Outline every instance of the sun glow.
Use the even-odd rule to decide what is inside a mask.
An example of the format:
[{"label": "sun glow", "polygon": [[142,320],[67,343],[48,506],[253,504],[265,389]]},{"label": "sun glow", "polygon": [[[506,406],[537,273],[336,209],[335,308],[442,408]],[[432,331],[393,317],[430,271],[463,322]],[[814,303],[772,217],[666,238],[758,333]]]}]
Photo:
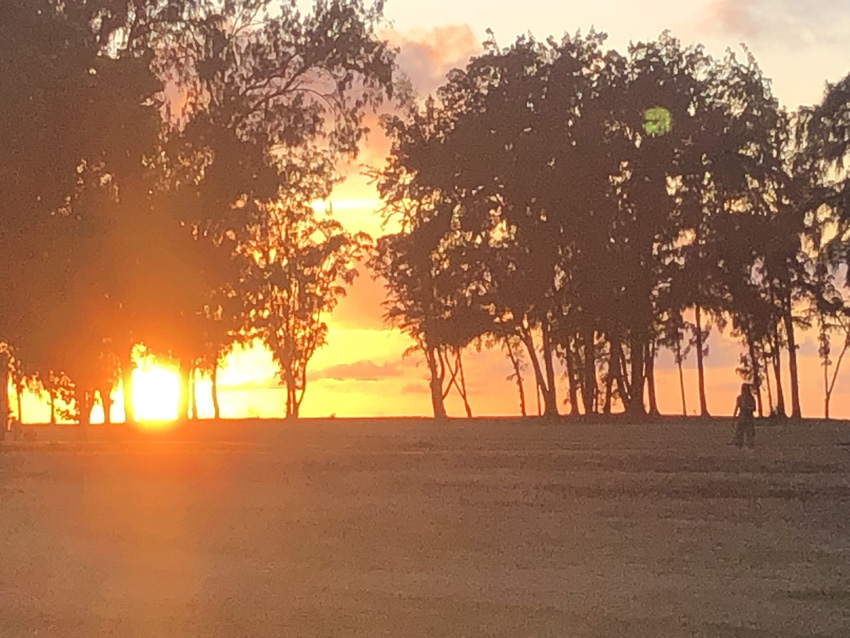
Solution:
[{"label": "sun glow", "polygon": [[133,404],[136,420],[143,422],[152,422],[173,421],[177,419],[178,413],[180,386],[179,375],[175,369],[147,362],[133,372],[132,391]]}]

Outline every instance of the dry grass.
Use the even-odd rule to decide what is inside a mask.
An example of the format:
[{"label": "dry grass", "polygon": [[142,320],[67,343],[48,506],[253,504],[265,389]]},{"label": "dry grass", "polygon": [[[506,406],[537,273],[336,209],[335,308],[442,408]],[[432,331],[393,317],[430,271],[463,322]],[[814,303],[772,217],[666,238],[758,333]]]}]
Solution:
[{"label": "dry grass", "polygon": [[850,449],[837,444],[850,441],[847,424],[785,426],[760,429],[754,454],[727,447],[729,424],[668,422],[650,425],[575,424],[560,426],[501,421],[453,422],[441,425],[415,420],[349,421],[337,419],[295,424],[245,422],[186,425],[172,431],[146,432],[91,427],[84,441],[76,429],[38,429],[36,438],[0,445],[0,636],[312,636],[417,638],[450,636],[675,638],[690,636],[725,638],[848,637],[850,623]]}]

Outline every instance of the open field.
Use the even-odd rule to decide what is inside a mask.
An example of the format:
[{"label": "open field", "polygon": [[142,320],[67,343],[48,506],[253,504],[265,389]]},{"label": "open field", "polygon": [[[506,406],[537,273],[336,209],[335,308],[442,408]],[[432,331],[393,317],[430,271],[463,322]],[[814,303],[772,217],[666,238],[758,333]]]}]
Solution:
[{"label": "open field", "polygon": [[727,447],[728,424],[594,425],[532,425],[508,422],[336,421],[298,423],[208,423],[149,433],[93,426],[83,442],[74,429],[38,430],[37,440],[0,444],[0,636],[146,637],[474,637],[773,638],[850,636],[850,453],[848,424],[761,427],[754,454]]}]

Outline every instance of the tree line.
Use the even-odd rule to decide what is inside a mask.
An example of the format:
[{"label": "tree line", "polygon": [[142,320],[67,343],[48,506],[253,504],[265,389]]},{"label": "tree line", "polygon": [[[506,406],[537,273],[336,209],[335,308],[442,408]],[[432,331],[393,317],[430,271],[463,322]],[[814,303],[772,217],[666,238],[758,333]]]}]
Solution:
[{"label": "tree line", "polygon": [[[850,146],[850,79],[829,87],[821,104],[791,112],[781,108],[752,56],[713,58],[700,45],[684,46],[668,34],[621,52],[607,49],[599,32],[541,41],[526,36],[501,49],[492,37],[464,69],[453,70],[435,95],[418,100],[399,79],[394,50],[381,38],[382,2],[317,0],[310,12],[274,0],[7,0],[0,7],[0,385],[44,394],[52,413],[86,422],[97,401],[109,421],[112,390],[122,385],[126,419],[133,421],[132,373],[140,357],[149,354],[178,365],[181,381],[180,415],[196,414],[193,380],[210,375],[217,418],[217,366],[235,345],[260,339],[275,357],[287,416],[298,417],[312,355],[328,340],[326,318],[357,274],[353,265],[362,260],[386,283],[386,320],[409,335],[427,363],[433,413],[444,418],[446,396],[456,390],[471,416],[462,355],[471,348],[503,349],[525,414],[524,376],[531,374],[548,416],[566,402],[570,413],[657,413],[654,364],[660,348],[672,350],[679,368],[692,352],[697,364],[701,414],[707,414],[704,366],[710,330],[729,327],[742,343],[740,374],[755,385],[760,413],[778,413],[800,417],[796,334],[801,329],[818,328],[827,409],[850,333],[850,307],[845,295],[850,234],[846,163]],[[364,115],[389,99],[400,105],[381,121],[392,147],[386,166],[370,172],[385,204],[382,214],[397,228],[374,242],[313,209],[340,179],[338,161],[355,157],[366,131]],[[7,392],[0,392],[0,433],[8,416]],[[567,396],[557,396],[558,368],[565,369]],[[843,349],[833,353],[834,334],[843,335]]]},{"label": "tree line", "polygon": [[338,160],[355,156],[365,131],[364,114],[392,96],[395,52],[378,36],[382,7],[358,0],[317,0],[310,12],[301,12],[294,3],[265,0],[4,0],[0,6],[0,389],[0,433],[7,428],[9,383],[20,394],[26,387],[49,397],[52,414],[87,422],[94,402],[100,402],[109,422],[112,390],[122,381],[126,419],[133,421],[132,372],[142,354],[179,365],[181,381],[180,415],[187,416],[196,374],[211,374],[217,418],[216,370],[234,344],[261,338],[273,354],[286,395],[286,416],[297,416],[307,384],[307,361],[327,339],[326,317],[357,273],[352,266],[372,245],[368,236],[349,233],[335,220],[314,210],[313,201],[326,199],[338,179]]},{"label": "tree line", "polygon": [[[699,45],[686,46],[666,32],[655,41],[632,44],[625,53],[605,48],[605,36],[593,31],[556,40],[524,37],[501,49],[492,37],[464,69],[453,70],[436,94],[383,121],[393,145],[387,166],[371,174],[385,202],[384,215],[401,229],[380,239],[371,266],[387,281],[387,319],[410,336],[428,364],[433,415],[445,416],[444,398],[456,390],[470,415],[462,356],[471,347],[501,347],[512,367],[523,415],[527,411],[522,374],[531,374],[546,415],[555,416],[564,402],[570,414],[609,414],[620,407],[631,415],[658,414],[654,364],[660,348],[671,349],[679,368],[683,409],[685,397],[682,363],[691,351],[697,362],[699,414],[707,416],[705,377],[706,340],[713,327],[730,329],[741,341],[740,375],[754,385],[760,414],[801,417],[797,341],[800,329],[817,328],[820,339],[826,417],[840,364],[850,342],[850,307],[846,293],[850,247],[850,77],[828,88],[821,104],[791,112],[781,107],[752,55],[712,57]],[[565,370],[567,397],[558,397],[556,367]],[[831,346],[835,332],[843,341],[836,358]],[[787,365],[790,388],[783,386],[783,368]]]}]

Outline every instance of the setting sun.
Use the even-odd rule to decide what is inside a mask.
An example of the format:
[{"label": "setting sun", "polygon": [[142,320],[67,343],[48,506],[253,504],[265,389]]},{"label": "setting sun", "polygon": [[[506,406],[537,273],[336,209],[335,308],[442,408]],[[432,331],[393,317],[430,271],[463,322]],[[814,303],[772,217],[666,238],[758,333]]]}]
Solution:
[{"label": "setting sun", "polygon": [[179,394],[180,388],[178,372],[174,369],[156,364],[145,364],[133,372],[132,396],[136,419],[140,421],[172,421],[176,419],[178,414]]}]

